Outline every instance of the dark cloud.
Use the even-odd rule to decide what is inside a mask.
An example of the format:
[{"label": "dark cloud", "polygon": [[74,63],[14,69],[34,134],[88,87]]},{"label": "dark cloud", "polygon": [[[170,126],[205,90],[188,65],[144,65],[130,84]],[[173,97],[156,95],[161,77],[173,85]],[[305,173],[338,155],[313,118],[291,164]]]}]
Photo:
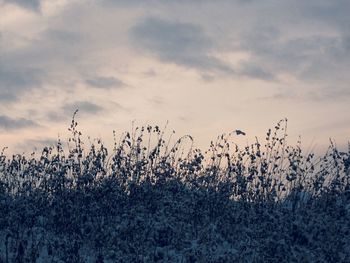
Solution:
[{"label": "dark cloud", "polygon": [[3,0],[4,3],[16,4],[25,8],[32,9],[36,10],[40,8],[41,1],[39,0]]},{"label": "dark cloud", "polygon": [[[350,1],[344,0],[329,1],[325,0],[315,0],[305,1],[296,5],[293,1],[285,1],[277,3],[273,0],[259,1],[254,0],[250,1],[236,0],[238,1],[222,1],[214,6],[207,1],[202,1],[201,9],[206,10],[213,8],[213,14],[223,14],[222,21],[219,16],[215,23],[208,23],[214,16],[199,20],[200,26],[188,23],[172,22],[182,20],[192,21],[188,15],[171,14],[171,7],[167,1],[152,1],[152,3],[162,3],[157,8],[168,11],[169,20],[150,18],[143,20],[132,28],[131,34],[136,45],[152,54],[164,62],[170,62],[180,65],[195,68],[202,71],[210,70],[228,71],[234,75],[245,75],[249,77],[270,80],[278,79],[278,73],[287,73],[302,81],[328,82],[336,80],[343,81],[349,81],[350,77],[346,70],[350,67],[350,17],[347,12],[350,8]],[[220,51],[221,47],[227,45],[228,50],[236,47],[236,43],[240,43],[239,51],[249,52],[250,57],[245,66],[232,72],[232,68],[223,62],[212,56],[213,51]],[[181,8],[176,5],[176,12],[187,12],[186,8],[192,10],[196,1],[189,1]],[[235,23],[238,19],[227,19],[228,10],[232,10],[232,18],[239,16],[240,23]],[[218,35],[212,30],[216,27],[225,34]],[[233,23],[230,27],[222,24],[224,21]],[[211,32],[214,37],[210,37],[204,32]]]},{"label": "dark cloud", "polygon": [[344,50],[349,56],[350,52],[350,33],[349,35],[345,35],[342,39],[342,45],[344,49]]},{"label": "dark cloud", "polygon": [[3,103],[8,103],[12,102],[16,100],[20,92],[27,90],[34,87],[39,87],[41,84],[41,79],[43,74],[40,70],[36,69],[19,67],[20,68],[8,68],[2,67],[1,62],[0,63],[0,101],[5,102]]},{"label": "dark cloud", "polygon": [[51,82],[61,83],[66,80],[61,77],[58,79],[53,76],[62,74],[65,70],[69,71],[69,68],[76,70],[75,64],[80,62],[83,57],[83,36],[79,33],[73,32],[68,30],[48,29],[30,43],[24,47],[5,52],[6,49],[1,50],[1,42],[0,45],[0,95],[0,100],[8,103],[12,102],[24,92],[28,91],[34,88],[40,88]]},{"label": "dark cloud", "polygon": [[[171,0],[150,0],[146,1],[142,0],[101,0],[104,4],[108,6],[127,7],[138,7],[142,6],[143,7],[147,7],[151,6],[153,7],[161,5],[187,4],[196,4],[200,3],[211,2],[211,0],[179,0],[175,1]],[[216,2],[218,2],[222,1],[223,2],[228,0],[216,0]]]},{"label": "dark cloud", "polygon": [[96,114],[97,113],[103,110],[104,109],[100,106],[96,104],[92,103],[88,101],[74,101],[76,102],[68,103],[62,106],[62,109],[64,113],[70,116],[73,114],[76,109],[78,109],[80,113]]},{"label": "dark cloud", "polygon": [[313,22],[318,21],[328,25],[332,25],[340,29],[347,31],[349,30],[350,22],[349,9],[350,11],[350,1],[346,0],[335,0],[331,1],[323,0],[314,0],[312,1],[305,1],[301,4],[299,9],[300,11],[300,15],[303,16],[304,20]]},{"label": "dark cloud", "polygon": [[15,94],[8,92],[0,92],[0,103],[4,103],[5,104],[16,101],[18,98]]},{"label": "dark cloud", "polygon": [[[1,59],[0,62],[0,69],[6,69],[16,71],[27,69],[27,71],[30,69],[45,72],[49,71],[60,66],[65,65],[66,68],[71,67],[79,63],[86,53],[87,43],[83,33],[67,29],[66,28],[62,29],[50,28],[34,38],[23,47],[12,50],[7,52],[0,50]],[[18,40],[14,34],[7,34],[7,37],[11,40],[9,42]]]},{"label": "dark cloud", "polygon": [[[239,50],[250,54],[247,63],[254,65],[254,68],[243,69],[239,70],[251,77],[260,77],[270,79],[272,73],[277,80],[279,74],[287,74],[302,81],[329,85],[333,82],[350,81],[350,75],[346,72],[350,65],[350,17],[347,13],[350,7],[350,2],[343,0],[328,1],[324,0],[315,0],[305,1],[296,5],[291,1],[276,2],[271,0],[265,1],[251,1],[242,7],[236,6],[248,19],[242,22],[240,28],[236,28],[238,34],[234,38],[239,45]],[[274,14],[270,18],[269,14]],[[260,69],[265,69],[262,73]],[[269,73],[266,77],[264,73]]]},{"label": "dark cloud", "polygon": [[0,91],[17,89],[21,89],[26,87],[28,86],[39,85],[41,81],[40,80],[41,71],[37,69],[25,68],[2,68],[0,63]]},{"label": "dark cloud", "polygon": [[183,66],[194,68],[203,71],[212,71],[233,72],[229,65],[210,55],[210,54],[214,49],[214,43],[204,32],[202,28],[196,25],[188,23],[174,22],[169,21],[156,18],[147,18],[133,27],[131,30],[130,34],[133,41],[136,46],[149,52],[157,57],[162,61],[173,63]]},{"label": "dark cloud", "polygon": [[252,78],[266,80],[270,81],[275,79],[274,75],[272,73],[256,64],[252,63],[243,63],[241,64],[242,68],[238,71],[238,74]]},{"label": "dark cloud", "polygon": [[[247,64],[253,64],[254,68],[248,68],[246,74],[252,76],[257,75],[263,78],[271,79],[272,75],[269,72],[274,72],[274,74],[283,73],[288,73],[302,80],[310,80],[315,81],[348,78],[346,70],[350,65],[349,61],[350,55],[348,48],[347,38],[335,36],[324,36],[316,32],[315,35],[305,36],[296,36],[287,38],[280,34],[278,29],[257,27],[248,34],[243,35],[241,41],[241,49],[253,54]],[[268,72],[259,69],[269,68]]]},{"label": "dark cloud", "polygon": [[96,77],[86,80],[86,82],[87,84],[96,88],[104,88],[108,89],[113,88],[119,88],[124,86],[125,84],[120,80],[116,78],[112,77]]},{"label": "dark cloud", "polygon": [[41,33],[42,34],[23,50],[19,50],[6,56],[8,62],[11,58],[16,64],[20,59],[21,63],[24,60],[31,65],[38,65],[45,71],[56,69],[64,65],[67,69],[73,67],[83,60],[86,55],[89,44],[84,34],[78,30],[69,30],[67,25],[62,28],[51,28]]},{"label": "dark cloud", "polygon": [[31,120],[24,118],[12,118],[4,115],[0,115],[0,129],[9,131],[10,130],[22,129],[26,128],[35,127],[39,125],[35,122]]}]

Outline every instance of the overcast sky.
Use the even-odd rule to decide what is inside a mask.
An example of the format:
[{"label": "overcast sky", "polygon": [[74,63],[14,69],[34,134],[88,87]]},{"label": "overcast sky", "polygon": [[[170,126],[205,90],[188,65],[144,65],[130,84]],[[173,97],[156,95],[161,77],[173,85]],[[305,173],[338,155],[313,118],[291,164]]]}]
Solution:
[{"label": "overcast sky", "polygon": [[132,120],[138,125],[157,124],[164,126],[168,119],[170,129],[176,130],[178,135],[193,134],[197,147],[206,148],[217,135],[237,129],[245,130],[247,137],[237,139],[241,143],[254,142],[254,135],[264,138],[264,132],[286,116],[289,120],[290,143],[294,144],[299,134],[305,146],[313,145],[319,148],[328,144],[328,138],[333,137],[339,146],[344,146],[350,138],[350,14],[350,0],[271,1],[243,0],[174,0],[0,0],[0,147],[9,146],[11,151],[27,151],[57,139],[58,135],[65,140],[68,136],[68,128],[74,109],[79,108],[78,121],[84,136],[100,137],[110,144],[113,130],[118,134],[131,128]]}]

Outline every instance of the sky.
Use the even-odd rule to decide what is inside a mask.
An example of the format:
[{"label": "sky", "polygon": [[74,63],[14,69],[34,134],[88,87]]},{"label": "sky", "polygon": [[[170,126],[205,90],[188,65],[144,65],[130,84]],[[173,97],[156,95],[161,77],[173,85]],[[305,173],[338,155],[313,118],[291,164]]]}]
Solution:
[{"label": "sky", "polygon": [[350,0],[336,0],[281,1],[273,0],[185,0],[0,0],[0,147],[8,146],[10,152],[28,152],[56,141],[59,136],[64,142],[69,136],[68,128],[75,109],[79,109],[77,119],[84,138],[102,138],[106,144],[112,144],[113,130],[119,135],[134,126],[157,125],[163,127],[169,122],[167,129],[176,131],[177,137],[190,133],[195,139],[195,146],[204,149],[219,135],[238,129],[245,131],[247,135],[232,139],[243,145],[253,143],[257,135],[262,141],[268,128],[273,128],[280,119],[288,118],[289,144],[295,144],[300,134],[304,147],[319,150],[329,145],[329,138],[333,139],[339,147],[345,147],[350,138],[350,73]]}]

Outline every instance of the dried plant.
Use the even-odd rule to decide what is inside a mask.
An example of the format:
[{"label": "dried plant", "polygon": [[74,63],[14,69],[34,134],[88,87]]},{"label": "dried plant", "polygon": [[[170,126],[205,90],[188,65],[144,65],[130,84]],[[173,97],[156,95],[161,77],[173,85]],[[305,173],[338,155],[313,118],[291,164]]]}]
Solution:
[{"label": "dried plant", "polygon": [[158,126],[137,127],[121,135],[118,142],[114,131],[114,147],[110,153],[99,138],[88,145],[83,143],[82,134],[78,129],[75,111],[69,130],[71,134],[66,152],[60,139],[55,147],[44,147],[39,157],[15,154],[10,158],[6,156],[4,147],[0,155],[0,239],[4,246],[0,246],[0,262],[35,262],[40,259],[52,262],[84,262],[94,257],[98,263],[107,260],[114,262],[262,262],[346,262],[350,257],[350,144],[348,152],[339,152],[332,141],[324,156],[317,158],[313,153],[303,154],[300,141],[295,147],[287,144],[287,120],[281,120],[273,129],[267,132],[264,145],[257,140],[252,145],[241,148],[234,143],[235,136],[246,134],[241,131],[220,135],[205,152],[193,147],[193,138],[189,135],[184,136],[172,143],[173,132],[168,138]]}]

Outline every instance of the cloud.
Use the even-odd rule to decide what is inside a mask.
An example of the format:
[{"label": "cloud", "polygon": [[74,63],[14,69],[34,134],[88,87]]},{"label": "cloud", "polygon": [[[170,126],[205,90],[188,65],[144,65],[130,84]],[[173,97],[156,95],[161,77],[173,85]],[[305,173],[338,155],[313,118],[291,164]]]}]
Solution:
[{"label": "cloud", "polygon": [[24,118],[12,118],[4,115],[0,115],[0,129],[3,130],[11,131],[13,130],[35,127],[39,125],[35,122],[31,120]]},{"label": "cloud", "polygon": [[[58,83],[62,86],[67,85],[66,82],[68,79],[62,76],[68,75],[72,76],[79,68],[75,65],[82,61],[84,57],[83,53],[84,47],[82,34],[66,30],[52,29],[52,28],[44,31],[24,45],[18,48],[8,49],[11,51],[6,51],[6,48],[2,50],[0,41],[0,93],[1,101],[9,103],[15,101],[21,94],[34,88],[40,88],[47,87],[47,84],[54,83]],[[19,41],[17,38],[21,38],[18,36],[7,43]]]},{"label": "cloud", "polygon": [[19,98],[14,94],[9,92],[3,91],[5,92],[0,92],[0,102],[4,104],[8,104],[7,103],[16,101]]},{"label": "cloud", "polygon": [[15,4],[16,4],[25,8],[36,10],[38,10],[39,9],[41,4],[41,0],[3,0],[4,3]]},{"label": "cloud", "polygon": [[0,101],[4,103],[10,103],[15,102],[18,98],[19,94],[24,91],[36,87],[40,87],[42,83],[42,76],[44,75],[41,70],[37,69],[21,67],[7,68],[3,68],[0,61]]},{"label": "cloud", "polygon": [[65,47],[78,46],[82,43],[83,39],[83,35],[79,32],[69,31],[71,30],[54,29],[50,29],[44,32],[43,39],[51,43],[56,45],[56,47],[62,45]]},{"label": "cloud", "polygon": [[312,90],[307,92],[305,97],[309,100],[315,101],[319,101],[321,102],[326,100],[339,101],[350,101],[350,92],[349,88],[336,87],[332,86],[334,87],[326,87],[320,88],[316,90]]},{"label": "cloud", "polygon": [[148,52],[156,57],[163,62],[174,63],[178,65],[196,69],[202,71],[219,71],[227,73],[233,72],[232,71],[231,67],[225,63],[211,55],[211,54],[215,49],[213,40],[206,35],[201,27],[190,23],[175,22],[164,20],[157,18],[146,18],[131,28],[130,35],[133,42],[137,47]]},{"label": "cloud", "polygon": [[252,78],[256,79],[260,79],[270,81],[275,79],[275,77],[272,73],[258,65],[255,64],[251,62],[244,62],[242,63],[241,64],[241,68],[238,72],[238,74]]},{"label": "cloud", "polygon": [[87,79],[86,82],[87,84],[96,88],[108,89],[113,88],[119,88],[124,86],[125,84],[120,80],[116,78],[112,77],[94,77],[96,78]]},{"label": "cloud", "polygon": [[[48,121],[53,122],[58,122],[62,121],[67,120],[72,117],[72,113],[73,114],[75,109],[70,112],[67,113],[67,112],[64,113],[55,111],[49,111],[46,115]],[[69,110],[65,110],[67,111]],[[71,110],[71,107],[70,108]]]},{"label": "cloud", "polygon": [[[276,76],[280,73],[286,73],[304,81],[318,81],[322,80],[326,81],[337,79],[350,79],[346,73],[346,69],[350,66],[349,60],[350,56],[349,42],[347,36],[336,36],[326,35],[316,32],[312,35],[304,36],[291,36],[287,37],[281,33],[279,29],[271,27],[266,28],[258,26],[250,30],[250,32],[242,35],[240,49],[244,51],[248,51],[251,55],[249,60],[246,63],[254,66],[243,69],[243,73],[253,77],[257,76],[266,79],[272,79],[272,71]],[[266,68],[270,71],[260,71]]]},{"label": "cloud", "polygon": [[104,109],[100,106],[96,104],[92,103],[88,101],[74,101],[76,102],[68,103],[62,106],[62,109],[64,113],[70,116],[73,114],[76,109],[78,109],[80,113],[96,114],[97,113],[103,110]]},{"label": "cloud", "polygon": [[72,68],[81,62],[85,58],[87,50],[90,47],[87,41],[85,34],[78,29],[69,29],[67,23],[62,26],[54,26],[44,31],[27,46],[24,50],[19,50],[11,55],[7,60],[15,59],[16,64],[19,59],[25,58],[30,65],[37,65],[41,67],[43,71],[48,71],[56,69],[59,67]]},{"label": "cloud", "polygon": [[27,86],[40,85],[41,81],[40,76],[43,73],[38,69],[21,67],[7,68],[3,67],[0,63],[0,92],[5,91],[14,90],[14,88],[17,92],[18,90],[26,88]]},{"label": "cloud", "polygon": [[292,90],[288,90],[280,91],[270,96],[261,97],[260,99],[265,100],[290,100],[299,101],[319,102],[332,101],[343,102],[350,101],[350,89],[342,87],[327,86],[325,87],[319,87],[312,89],[308,88],[303,90],[298,90],[298,92]]},{"label": "cloud", "polygon": [[284,100],[296,100],[300,101],[302,99],[299,94],[294,93],[296,92],[290,91],[284,91],[282,92],[278,92],[272,95],[273,96],[268,96],[260,97],[259,100],[275,100],[279,101]]},{"label": "cloud", "polygon": [[347,31],[349,30],[350,18],[348,14],[348,10],[350,10],[350,2],[347,0],[336,0],[332,1],[322,0],[314,0],[312,1],[305,1],[301,6],[300,10],[300,14],[307,20],[312,22],[316,20],[321,21],[326,24],[330,24],[340,29]]}]

